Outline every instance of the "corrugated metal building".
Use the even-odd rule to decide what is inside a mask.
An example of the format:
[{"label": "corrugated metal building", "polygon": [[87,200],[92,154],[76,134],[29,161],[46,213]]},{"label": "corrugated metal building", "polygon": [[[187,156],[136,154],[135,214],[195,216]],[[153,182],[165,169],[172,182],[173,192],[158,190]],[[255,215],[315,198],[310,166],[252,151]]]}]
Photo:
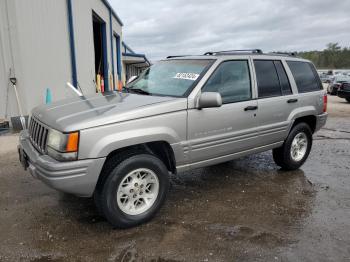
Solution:
[{"label": "corrugated metal building", "polygon": [[[66,82],[71,82],[74,86],[79,85],[85,94],[92,93],[99,91],[116,90],[121,82],[125,82],[127,77],[124,72],[131,72],[135,68],[147,67],[149,63],[144,55],[136,54],[130,49],[125,49],[122,39],[122,22],[106,0],[33,0],[29,1],[17,0],[1,0],[0,5],[0,118],[8,118],[19,114],[15,96],[13,88],[9,81],[9,77],[16,77],[20,100],[25,114],[29,114],[31,109],[39,104],[44,103],[47,87],[51,90],[53,101],[74,95],[66,86]],[[138,59],[141,64],[133,64],[130,60],[133,56]],[[122,62],[124,57],[129,59]],[[136,70],[131,73],[140,73]]]}]

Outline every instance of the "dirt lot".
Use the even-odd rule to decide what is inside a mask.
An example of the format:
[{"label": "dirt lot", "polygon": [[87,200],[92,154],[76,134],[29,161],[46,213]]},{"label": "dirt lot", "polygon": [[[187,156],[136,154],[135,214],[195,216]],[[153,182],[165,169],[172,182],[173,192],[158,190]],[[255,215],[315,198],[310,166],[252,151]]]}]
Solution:
[{"label": "dirt lot", "polygon": [[105,220],[99,217],[90,199],[81,199],[54,191],[24,172],[18,162],[16,150],[17,135],[0,136],[0,261],[350,261],[350,105],[337,97],[329,97],[329,107],[330,117],[326,127],[315,135],[314,145],[309,159],[300,170],[293,172],[281,172],[274,163],[270,152],[255,155],[215,166],[180,174],[172,178],[172,185],[168,200],[158,215],[150,223],[129,230],[113,230]]}]

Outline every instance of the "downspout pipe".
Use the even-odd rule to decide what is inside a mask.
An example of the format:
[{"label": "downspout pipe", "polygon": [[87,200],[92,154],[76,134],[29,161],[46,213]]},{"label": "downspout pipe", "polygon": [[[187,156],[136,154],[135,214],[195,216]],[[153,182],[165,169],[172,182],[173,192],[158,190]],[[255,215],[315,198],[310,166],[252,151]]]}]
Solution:
[{"label": "downspout pipe", "polygon": [[113,26],[112,15],[112,11],[110,7],[109,9],[109,15],[110,31],[110,38],[111,52],[111,56],[112,70],[113,78],[114,88],[116,84],[117,83],[114,83],[115,68],[114,67],[114,56],[113,39]]},{"label": "downspout pipe", "polygon": [[69,31],[70,48],[72,73],[72,78],[73,86],[77,88],[78,83],[77,78],[76,56],[75,49],[74,29],[73,19],[72,0],[67,0],[68,21]]}]

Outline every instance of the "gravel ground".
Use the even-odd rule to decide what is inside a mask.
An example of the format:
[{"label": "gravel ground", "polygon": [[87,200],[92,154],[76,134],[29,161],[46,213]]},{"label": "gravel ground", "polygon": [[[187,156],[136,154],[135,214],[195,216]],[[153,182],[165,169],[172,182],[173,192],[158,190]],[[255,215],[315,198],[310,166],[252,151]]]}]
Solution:
[{"label": "gravel ground", "polygon": [[11,135],[0,136],[0,261],[264,261],[350,261],[350,104],[336,97],[329,97],[330,117],[326,127],[314,136],[314,144],[309,159],[301,169],[293,172],[283,172],[274,164],[270,152],[254,155],[218,165],[179,174],[171,178],[172,184],[168,199],[158,215],[149,223],[132,229],[124,230],[113,229],[103,218],[99,217],[91,199],[82,199],[57,192],[47,187],[24,171],[18,162],[16,148],[18,135]]}]

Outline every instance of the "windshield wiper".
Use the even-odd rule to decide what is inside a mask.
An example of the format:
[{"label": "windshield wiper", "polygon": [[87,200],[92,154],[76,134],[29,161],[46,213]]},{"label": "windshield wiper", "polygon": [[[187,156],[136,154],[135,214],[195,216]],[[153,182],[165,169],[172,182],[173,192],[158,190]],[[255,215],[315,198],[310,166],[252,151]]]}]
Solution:
[{"label": "windshield wiper", "polygon": [[152,94],[142,89],[136,88],[128,88],[126,89],[130,92],[134,92],[140,94],[146,95],[150,95]]}]

